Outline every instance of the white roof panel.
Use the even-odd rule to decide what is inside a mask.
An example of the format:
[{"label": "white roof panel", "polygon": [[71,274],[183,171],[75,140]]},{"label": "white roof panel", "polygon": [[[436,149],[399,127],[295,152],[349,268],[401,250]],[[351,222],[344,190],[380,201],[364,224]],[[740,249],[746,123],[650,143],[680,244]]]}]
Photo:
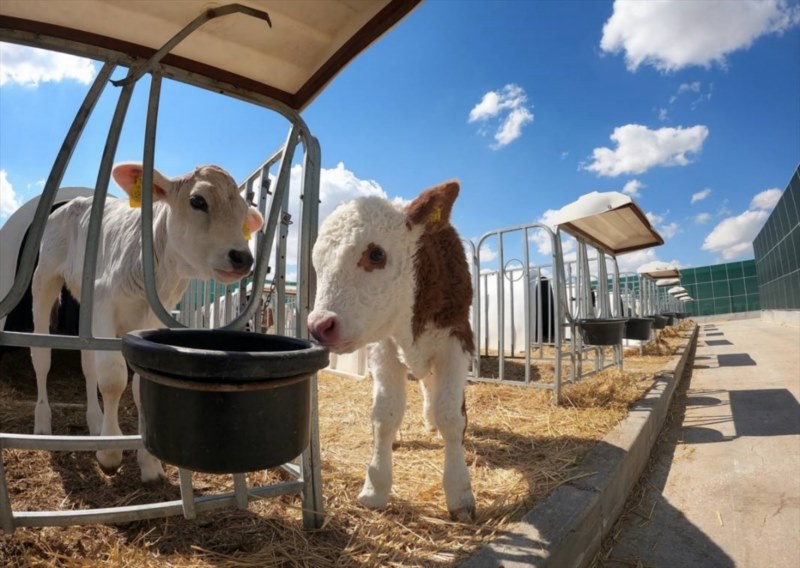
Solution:
[{"label": "white roof panel", "polygon": [[584,238],[590,244],[606,252],[616,255],[661,245],[664,241],[651,225],[644,213],[630,197],[618,192],[592,192],[565,206],[554,215],[552,223],[571,234]]},{"label": "white roof panel", "polygon": [[[208,21],[181,42],[162,60],[162,64],[209,77],[272,97],[295,109],[303,109],[341,69],[418,5],[422,0],[235,0],[238,4],[266,13],[271,23],[239,12]],[[0,31],[10,31],[3,36],[14,40],[13,31],[24,32],[131,55],[147,59],[183,28],[207,10],[229,5],[235,2],[198,0],[166,1],[160,0],[1,0],[0,5]]]}]

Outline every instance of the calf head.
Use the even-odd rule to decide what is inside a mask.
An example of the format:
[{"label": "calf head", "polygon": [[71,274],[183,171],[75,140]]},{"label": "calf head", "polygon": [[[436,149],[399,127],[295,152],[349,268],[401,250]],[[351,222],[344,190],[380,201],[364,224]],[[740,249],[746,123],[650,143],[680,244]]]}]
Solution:
[{"label": "calf head", "polygon": [[[168,246],[177,251],[184,264],[181,276],[187,278],[213,278],[220,282],[229,283],[239,280],[251,272],[253,258],[247,242],[251,233],[260,229],[264,219],[255,207],[249,207],[241,195],[233,178],[224,169],[211,165],[198,167],[193,171],[182,176],[169,178],[154,169],[153,176],[153,201],[163,201],[170,209],[166,230]],[[141,200],[142,164],[129,162],[116,164],[113,169],[113,178],[130,197],[133,205]]]},{"label": "calf head", "polygon": [[407,332],[417,336],[421,325],[434,319],[419,315],[429,302],[419,291],[420,264],[426,260],[420,245],[441,235],[451,244],[454,238],[456,250],[442,252],[461,258],[469,290],[465,310],[469,309],[471,287],[461,244],[449,221],[450,213],[459,190],[458,182],[451,181],[425,191],[404,209],[394,206],[384,198],[368,197],[342,204],[323,222],[313,252],[313,262],[318,278],[315,308],[308,318],[309,331],[315,339],[336,353],[352,352],[366,344]]}]

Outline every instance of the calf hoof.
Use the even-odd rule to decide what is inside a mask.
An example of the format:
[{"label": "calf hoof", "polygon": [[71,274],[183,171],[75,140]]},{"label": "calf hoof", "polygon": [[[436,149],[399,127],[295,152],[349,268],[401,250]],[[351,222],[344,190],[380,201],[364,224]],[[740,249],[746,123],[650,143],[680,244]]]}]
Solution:
[{"label": "calf hoof", "polygon": [[104,473],[108,475],[112,475],[116,473],[120,467],[122,460],[122,450],[102,450],[95,453],[99,466]]},{"label": "calf hoof", "polygon": [[357,498],[358,502],[363,506],[370,509],[383,509],[387,507],[388,503],[388,496],[384,497],[371,492],[362,491]]},{"label": "calf hoof", "polygon": [[476,513],[474,504],[471,506],[463,507],[453,510],[449,511],[450,519],[453,521],[463,523],[470,523],[475,521]]},{"label": "calf hoof", "polygon": [[98,462],[98,464],[103,473],[109,476],[115,475],[119,469],[121,465],[111,466],[105,466],[102,462]]}]

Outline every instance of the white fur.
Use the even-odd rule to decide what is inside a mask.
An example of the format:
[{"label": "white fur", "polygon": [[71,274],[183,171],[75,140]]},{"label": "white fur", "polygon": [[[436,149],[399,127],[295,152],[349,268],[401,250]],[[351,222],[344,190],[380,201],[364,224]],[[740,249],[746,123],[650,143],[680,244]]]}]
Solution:
[{"label": "white fur", "polygon": [[[462,407],[469,358],[460,341],[451,335],[451,329],[428,329],[415,339],[411,331],[415,289],[414,256],[424,227],[411,224],[403,211],[381,198],[369,197],[341,205],[322,225],[313,253],[313,260],[318,279],[315,309],[309,316],[309,322],[332,316],[337,318],[339,329],[338,342],[327,346],[336,353],[350,352],[369,343],[376,343],[370,351],[370,365],[374,382],[372,415],[374,438],[373,453],[359,500],[364,506],[381,509],[387,505],[392,483],[392,445],[405,411],[408,370],[423,381],[426,428],[439,430],[445,445],[445,460],[443,482],[448,509],[457,520],[468,520],[474,513],[474,501],[463,451],[463,434],[466,423]],[[369,244],[379,245],[387,252],[385,268],[367,271],[357,265]]]},{"label": "white fur", "polygon": [[[228,251],[249,249],[242,229],[246,222],[252,231],[259,228],[263,220],[257,210],[247,207],[230,175],[216,168],[199,168],[183,177],[170,179],[155,171],[154,181],[160,194],[155,195],[153,238],[158,296],[168,310],[175,306],[192,278],[215,278],[221,281],[233,281],[244,276],[233,272]],[[160,322],[151,310],[145,296],[141,255],[141,211],[130,207],[127,202],[111,198],[105,204],[95,280],[92,330],[95,337],[120,337],[130,330],[161,326]],[[76,198],[50,215],[42,241],[39,262],[32,282],[34,333],[48,333],[51,307],[65,284],[76,299],[80,299],[84,258],[92,198]],[[87,389],[87,424],[92,435],[121,435],[118,419],[119,400],[127,384],[127,367],[120,351],[82,351],[82,363]],[[38,400],[35,412],[34,433],[51,434],[51,414],[46,387],[50,363],[50,348],[30,348],[37,379]],[[160,462],[144,450],[139,450],[138,456],[143,482],[154,481],[165,474]],[[139,164],[119,164],[114,168],[115,178],[129,193],[137,171],[142,171]],[[117,470],[122,458],[122,450],[104,450],[96,453],[100,464],[107,471]],[[189,198],[201,194],[207,202],[208,211],[191,208]],[[139,407],[138,377],[134,377],[134,400]],[[105,412],[101,410],[97,396],[97,388],[102,392]]]}]

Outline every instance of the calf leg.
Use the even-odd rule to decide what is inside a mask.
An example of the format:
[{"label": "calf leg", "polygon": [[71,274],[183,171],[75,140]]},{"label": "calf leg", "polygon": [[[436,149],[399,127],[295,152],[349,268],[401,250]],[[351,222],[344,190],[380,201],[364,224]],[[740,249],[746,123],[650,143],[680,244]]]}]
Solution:
[{"label": "calf leg", "polygon": [[[63,279],[50,273],[47,269],[40,265],[35,271],[32,283],[33,314],[34,334],[49,334],[50,318],[52,306],[57,299],[63,284]],[[34,434],[52,434],[51,419],[51,413],[47,393],[47,380],[51,362],[51,348],[36,348],[32,347],[30,351],[37,382],[37,401],[34,419]]]},{"label": "calf leg", "polygon": [[[137,451],[137,460],[140,467],[142,483],[151,483],[159,481],[166,476],[160,460],[145,449],[142,448]],[[138,373],[134,373],[132,386],[134,399],[137,408],[139,429],[139,433],[142,434],[144,427],[143,415],[141,410],[140,377]]]},{"label": "calf leg", "polygon": [[434,410],[431,401],[431,397],[426,382],[430,380],[426,376],[425,380],[421,379],[419,381],[420,389],[423,399],[423,417],[425,429],[429,432],[436,432],[437,429]]},{"label": "calf leg", "polygon": [[357,499],[362,505],[372,508],[383,508],[387,505],[392,483],[392,445],[403,418],[406,402],[406,382],[407,368],[399,361],[396,344],[392,340],[387,339],[372,347],[370,355],[370,365],[373,375],[373,407],[372,412],[373,434],[373,453],[362,490]]},{"label": "calf leg", "polygon": [[[118,421],[119,403],[122,395],[127,385],[127,368],[123,355],[117,351],[95,351],[93,355],[94,363],[94,373],[103,401],[103,410],[101,430],[101,436],[118,436],[122,434]],[[115,332],[110,306],[104,300],[104,296],[97,287],[95,293],[96,301],[93,322],[93,333],[99,337],[115,337]],[[98,450],[96,455],[101,468],[107,474],[114,474],[121,464],[123,452],[119,449]]]},{"label": "calf leg", "polygon": [[436,423],[444,442],[445,457],[443,479],[443,485],[448,510],[453,520],[465,522],[475,518],[475,502],[471,487],[469,471],[465,462],[463,442],[467,423],[465,401],[465,386],[468,367],[468,360],[458,340],[450,338],[447,345],[435,360],[433,372],[430,378],[428,387]]},{"label": "calf leg", "polygon": [[87,407],[86,416],[87,423],[91,435],[100,435],[102,429],[103,413],[98,400],[98,384],[95,365],[94,351],[86,350],[81,350],[81,360],[86,386]]}]

